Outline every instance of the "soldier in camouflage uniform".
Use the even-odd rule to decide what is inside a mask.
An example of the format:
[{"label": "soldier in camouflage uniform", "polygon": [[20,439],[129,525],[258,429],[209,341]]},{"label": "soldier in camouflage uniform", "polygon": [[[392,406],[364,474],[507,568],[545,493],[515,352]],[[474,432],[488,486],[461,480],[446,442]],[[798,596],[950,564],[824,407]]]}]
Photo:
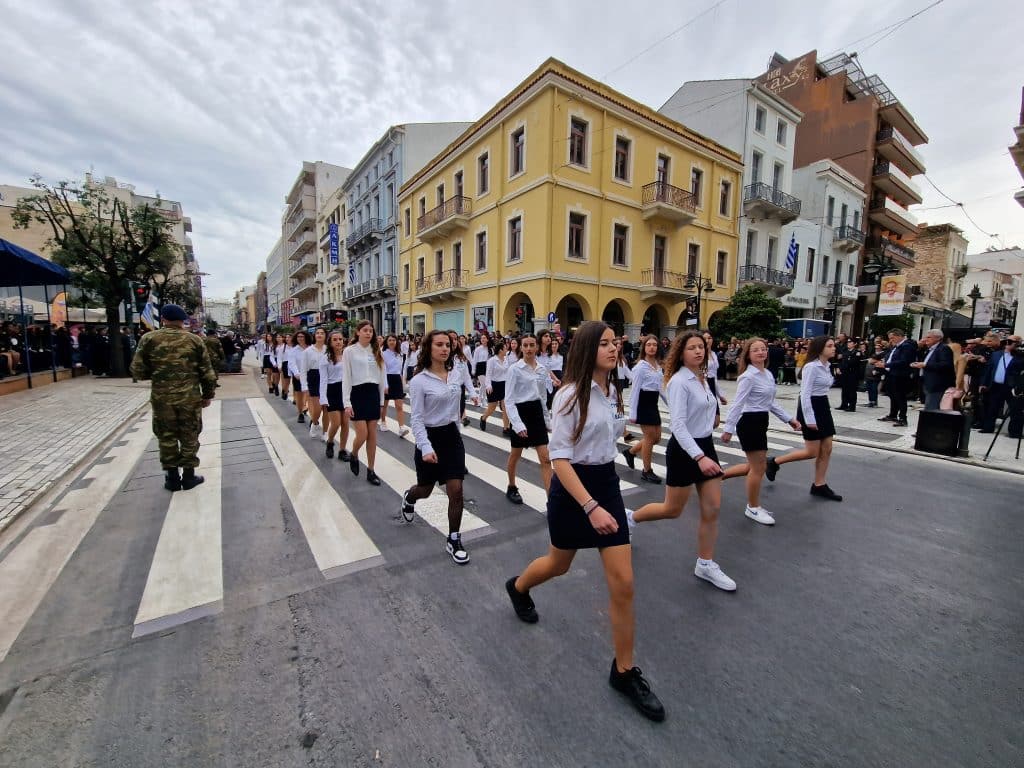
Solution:
[{"label": "soldier in camouflage uniform", "polygon": [[[203,341],[207,349],[216,377],[219,382],[219,372],[222,368],[226,360],[223,346],[218,338],[214,336],[207,335],[203,337]],[[218,382],[217,386],[220,386]]]},{"label": "soldier in camouflage uniform", "polygon": [[153,430],[158,440],[161,465],[166,472],[165,487],[169,491],[188,490],[203,482],[203,477],[194,474],[198,463],[199,436],[202,429],[201,409],[209,405],[214,395],[216,376],[205,344],[199,338],[183,329],[183,324],[189,317],[179,305],[167,304],[161,310],[162,328],[143,335],[131,365],[132,376],[141,380],[152,379],[151,403],[153,414]]}]

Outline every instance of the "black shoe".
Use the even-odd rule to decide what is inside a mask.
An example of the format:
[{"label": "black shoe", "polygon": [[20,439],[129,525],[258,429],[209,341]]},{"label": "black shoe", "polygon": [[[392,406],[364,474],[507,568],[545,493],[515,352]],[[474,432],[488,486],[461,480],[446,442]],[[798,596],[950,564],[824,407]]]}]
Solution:
[{"label": "black shoe", "polygon": [[836,501],[842,501],[842,496],[836,493],[826,484],[819,486],[811,484],[810,495],[816,496]]},{"label": "black shoe", "polygon": [[872,408],[877,408],[878,406],[878,404],[874,402],[869,402],[867,405],[867,407]]},{"label": "black shoe", "polygon": [[287,401],[288,399],[288,393],[286,392],[282,392],[281,397],[283,400]]},{"label": "black shoe", "polygon": [[895,427],[907,427],[909,423],[905,420],[898,420],[893,423],[894,428]]},{"label": "black shoe", "polygon": [[503,428],[502,433],[503,436],[507,437],[511,437],[513,433],[510,427],[506,428]]},{"label": "black shoe", "polygon": [[850,407],[846,410],[851,413],[856,412],[856,407]]},{"label": "black shoe", "polygon": [[765,476],[773,483],[780,468],[774,457],[768,457],[766,467]]},{"label": "black shoe", "polygon": [[885,422],[895,421],[897,420],[895,416],[888,415],[878,419],[878,421]]},{"label": "black shoe", "polygon": [[618,672],[616,661],[613,658],[609,680],[610,685],[617,691],[625,695],[644,716],[659,723],[665,719],[665,713],[663,705],[654,693],[638,667],[634,667],[626,672]]},{"label": "black shoe", "polygon": [[415,515],[415,501],[409,502],[407,494],[403,494],[402,500],[401,513],[406,522],[413,522]]},{"label": "black shoe", "polygon": [[181,486],[182,490],[189,490],[204,482],[204,476],[196,475],[194,468],[184,468],[182,474]]},{"label": "black shoe", "polygon": [[373,485],[377,486],[381,485],[381,480],[376,474],[374,470],[368,468],[366,477],[368,482]]},{"label": "black shoe", "polygon": [[506,492],[506,496],[508,500],[515,504],[523,504],[523,500],[518,490],[515,486],[509,486]]},{"label": "black shoe", "polygon": [[169,470],[166,470],[166,476],[164,485],[165,489],[172,492],[176,491],[180,491],[182,487],[181,482],[181,478],[177,468]]},{"label": "black shoe", "polygon": [[623,438],[626,443],[631,443],[637,440],[637,436],[633,433],[627,432]]},{"label": "black shoe", "polygon": [[349,465],[351,470],[354,475],[358,476],[359,472],[359,462],[358,457],[354,454],[350,454],[349,461]]},{"label": "black shoe", "polygon": [[513,607],[518,618],[524,622],[529,623],[537,623],[539,619],[534,603],[528,592],[522,593],[515,588],[515,584],[517,577],[514,576],[507,580],[505,587]]},{"label": "black shoe", "polygon": [[348,451],[342,448],[338,455],[339,460],[344,462],[348,462],[352,459],[352,454]]},{"label": "black shoe", "polygon": [[480,417],[479,422],[479,427],[481,431],[486,431],[486,423],[484,417]]},{"label": "black shoe", "polygon": [[461,538],[453,538],[450,534],[446,542],[446,550],[456,564],[461,565],[466,565],[469,561],[469,556],[461,542]]},{"label": "black shoe", "polygon": [[641,479],[653,484],[661,484],[661,478],[652,471],[644,470],[641,473]]},{"label": "black shoe", "polygon": [[329,459],[334,457],[335,453],[335,449],[333,441],[329,441],[326,445],[326,457]]},{"label": "black shoe", "polygon": [[303,414],[299,413],[297,420],[297,423],[305,423],[305,419]]},{"label": "black shoe", "polygon": [[462,425],[467,428],[470,424],[470,420],[468,416],[464,416],[462,419]]},{"label": "black shoe", "polygon": [[627,464],[631,470],[635,470],[635,456],[629,448],[624,448],[621,452]]}]

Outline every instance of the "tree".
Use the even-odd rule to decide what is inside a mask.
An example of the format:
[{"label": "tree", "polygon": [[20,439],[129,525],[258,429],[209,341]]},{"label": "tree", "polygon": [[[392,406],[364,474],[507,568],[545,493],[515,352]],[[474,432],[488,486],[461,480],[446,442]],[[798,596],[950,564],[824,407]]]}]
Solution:
[{"label": "tree", "polygon": [[883,315],[885,316],[874,315],[870,321],[870,330],[873,335],[886,335],[888,331],[894,328],[901,328],[909,337],[914,333],[915,321],[914,316],[905,310],[901,315]]},{"label": "tree", "polygon": [[723,339],[758,336],[769,339],[780,337],[783,333],[781,322],[784,310],[780,301],[755,286],[749,285],[741,288],[735,293],[727,306],[715,313],[710,323],[710,331],[716,338]]},{"label": "tree", "polygon": [[[76,288],[101,300],[106,312],[109,338],[115,343],[120,337],[119,309],[127,297],[127,286],[130,281],[149,283],[154,274],[167,272],[180,253],[180,246],[173,240],[171,232],[172,223],[149,203],[133,207],[103,186],[90,183],[78,185],[64,180],[51,186],[36,175],[29,181],[40,193],[19,199],[11,215],[16,228],[27,228],[35,222],[49,227],[51,235],[47,243],[53,254],[54,261],[69,270]],[[110,358],[112,376],[126,376],[123,354],[111,353]]]}]

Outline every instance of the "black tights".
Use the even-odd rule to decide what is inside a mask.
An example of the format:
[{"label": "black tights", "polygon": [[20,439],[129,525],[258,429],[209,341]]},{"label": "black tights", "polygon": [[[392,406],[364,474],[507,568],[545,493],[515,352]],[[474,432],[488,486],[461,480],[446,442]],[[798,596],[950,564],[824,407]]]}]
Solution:
[{"label": "black tights", "polygon": [[[449,534],[460,532],[464,504],[463,481],[459,479],[446,480],[445,486],[448,499]],[[433,490],[433,485],[414,485],[406,492],[406,498],[413,501],[429,497]]]}]

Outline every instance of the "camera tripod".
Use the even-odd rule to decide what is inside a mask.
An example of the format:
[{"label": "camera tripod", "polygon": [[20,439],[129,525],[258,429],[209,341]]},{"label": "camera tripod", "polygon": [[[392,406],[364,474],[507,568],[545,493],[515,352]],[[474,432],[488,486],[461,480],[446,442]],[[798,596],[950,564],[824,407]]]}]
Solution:
[{"label": "camera tripod", "polygon": [[[996,441],[999,437],[1003,428],[1007,423],[1009,419],[1011,410],[1011,400],[1018,400],[1017,407],[1019,408],[1024,407],[1024,393],[1013,393],[1004,405],[999,424],[993,436],[993,438],[982,460],[987,461]],[[1020,460],[1021,445],[1024,437],[1018,437],[1015,455],[1016,460]]]}]

